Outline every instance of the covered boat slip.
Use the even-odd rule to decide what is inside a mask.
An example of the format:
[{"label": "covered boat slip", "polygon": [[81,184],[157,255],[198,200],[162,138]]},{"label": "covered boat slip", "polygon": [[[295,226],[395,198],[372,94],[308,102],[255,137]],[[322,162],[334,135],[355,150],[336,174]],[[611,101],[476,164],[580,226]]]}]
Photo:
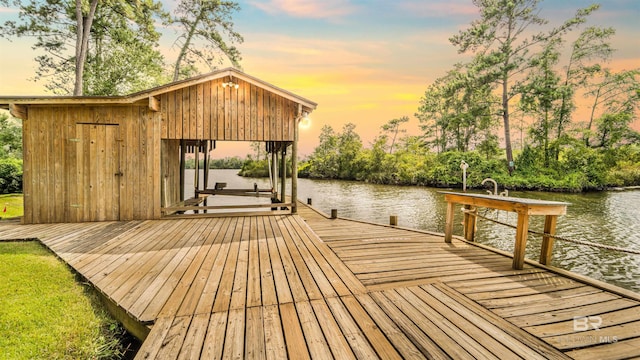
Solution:
[{"label": "covered boat slip", "polygon": [[[283,194],[287,194],[286,181],[286,172],[280,169],[287,169],[287,150],[291,148],[293,143],[284,141],[268,141],[263,144],[265,152],[269,161],[269,187],[259,187],[256,183],[250,188],[228,187],[234,186],[234,182],[220,181],[212,176],[210,169],[211,154],[215,153],[216,141],[190,140],[181,140],[178,151],[180,155],[180,170],[179,174],[180,202],[162,208],[163,217],[174,217],[201,217],[211,213],[216,216],[233,215],[242,212],[246,213],[270,211],[274,213],[291,213],[293,202],[285,202],[292,197]],[[186,173],[186,156],[191,156],[194,160],[193,178],[190,183],[185,183]],[[162,189],[168,189],[169,185],[165,185]],[[189,189],[188,194],[184,189]]]},{"label": "covered boat slip", "polygon": [[[160,219],[164,215],[195,211],[191,207],[203,204],[199,195],[220,193],[244,195],[246,189],[207,187],[207,183],[201,181],[193,198],[185,199],[183,193],[185,162],[188,157],[207,160],[216,142],[259,142],[270,150],[273,158],[291,156],[292,167],[297,167],[298,122],[318,107],[316,103],[232,68],[228,68],[126,96],[110,97],[58,97],[54,96],[20,97],[0,96],[0,108],[8,109],[23,122],[24,172],[23,176],[24,208],[23,222],[27,224],[71,222]],[[295,212],[297,172],[293,170],[292,189],[258,189],[260,194],[273,198],[273,202],[284,202],[284,190],[289,190],[292,199],[288,213]]]},{"label": "covered boat slip", "polygon": [[580,281],[525,262],[523,270],[513,270],[511,258],[455,238],[447,244],[440,235],[343,219],[331,219],[299,203],[297,215],[277,215],[41,225],[0,225],[0,239],[38,238],[139,324],[146,339],[136,357],[140,359],[205,358],[464,358],[525,359],[570,358],[583,359],[640,357],[640,302],[637,295],[615,287],[600,286],[597,282]]}]

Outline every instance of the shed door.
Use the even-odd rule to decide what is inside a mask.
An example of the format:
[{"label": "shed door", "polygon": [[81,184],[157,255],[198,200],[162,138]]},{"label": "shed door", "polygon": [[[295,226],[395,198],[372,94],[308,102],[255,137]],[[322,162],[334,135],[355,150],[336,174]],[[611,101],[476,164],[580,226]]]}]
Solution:
[{"label": "shed door", "polygon": [[120,180],[122,176],[120,169],[120,158],[118,142],[119,136],[119,125],[93,124],[76,124],[76,134],[79,139],[77,153],[77,166],[78,196],[81,201],[79,221],[100,221],[119,220],[120,196]]}]

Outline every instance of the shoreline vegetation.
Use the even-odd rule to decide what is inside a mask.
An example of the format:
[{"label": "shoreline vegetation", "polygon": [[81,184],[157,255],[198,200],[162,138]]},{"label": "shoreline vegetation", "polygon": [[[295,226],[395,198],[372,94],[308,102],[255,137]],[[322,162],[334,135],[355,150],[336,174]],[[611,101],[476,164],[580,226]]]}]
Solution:
[{"label": "shoreline vegetation", "polygon": [[[567,192],[583,192],[621,189],[640,186],[640,144],[630,144],[608,150],[594,149],[578,144],[561,148],[559,159],[546,167],[539,163],[540,151],[532,147],[528,147],[516,154],[513,173],[509,174],[505,158],[484,155],[477,151],[463,152],[451,151],[438,154],[418,149],[411,149],[408,143],[393,153],[386,152],[381,143],[376,143],[370,148],[363,148],[358,136],[352,138],[350,147],[345,140],[341,146],[328,147],[323,143],[306,159],[301,162],[299,169],[299,177],[317,179],[352,180],[376,184],[435,187],[440,188],[462,187],[462,171],[460,166],[463,160],[469,165],[467,169],[467,189],[483,189],[482,180],[489,178],[495,179],[501,189],[528,191]],[[268,177],[268,161],[250,159],[245,161],[238,175],[248,177]]]}]

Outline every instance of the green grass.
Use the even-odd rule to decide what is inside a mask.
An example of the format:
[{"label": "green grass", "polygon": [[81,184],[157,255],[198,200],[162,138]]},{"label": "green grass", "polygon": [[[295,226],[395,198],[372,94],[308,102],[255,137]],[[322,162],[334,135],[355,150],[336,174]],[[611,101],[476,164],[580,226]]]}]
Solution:
[{"label": "green grass", "polygon": [[118,339],[114,335],[120,331],[116,322],[108,317],[107,313],[100,308],[99,301],[88,288],[78,282],[70,270],[38,242],[0,242],[0,359],[111,359],[121,357],[123,352]]},{"label": "green grass", "polygon": [[[18,217],[23,216],[23,194],[7,194],[5,195],[0,195],[0,218],[4,219]],[[6,213],[4,210],[6,207]]]}]

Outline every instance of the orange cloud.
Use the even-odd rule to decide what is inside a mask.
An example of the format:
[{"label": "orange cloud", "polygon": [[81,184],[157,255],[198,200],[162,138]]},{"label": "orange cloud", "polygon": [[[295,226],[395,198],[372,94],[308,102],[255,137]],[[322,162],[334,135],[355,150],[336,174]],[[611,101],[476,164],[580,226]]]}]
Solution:
[{"label": "orange cloud", "polygon": [[305,18],[324,18],[341,17],[354,11],[356,9],[345,0],[269,0],[267,1],[250,1],[250,4],[270,14],[279,14],[284,13],[294,17]]},{"label": "orange cloud", "polygon": [[387,42],[373,40],[354,43],[349,41],[335,40],[316,38],[298,38],[291,36],[279,34],[255,33],[245,35],[245,39],[251,39],[242,45],[243,55],[243,65],[255,58],[259,60],[261,65],[265,62],[273,62],[274,65],[281,64],[283,59],[287,59],[287,63],[302,67],[314,66],[325,68],[329,68],[334,65],[344,66],[355,65],[359,66],[364,64],[379,63],[384,62],[378,55],[390,46]]}]

